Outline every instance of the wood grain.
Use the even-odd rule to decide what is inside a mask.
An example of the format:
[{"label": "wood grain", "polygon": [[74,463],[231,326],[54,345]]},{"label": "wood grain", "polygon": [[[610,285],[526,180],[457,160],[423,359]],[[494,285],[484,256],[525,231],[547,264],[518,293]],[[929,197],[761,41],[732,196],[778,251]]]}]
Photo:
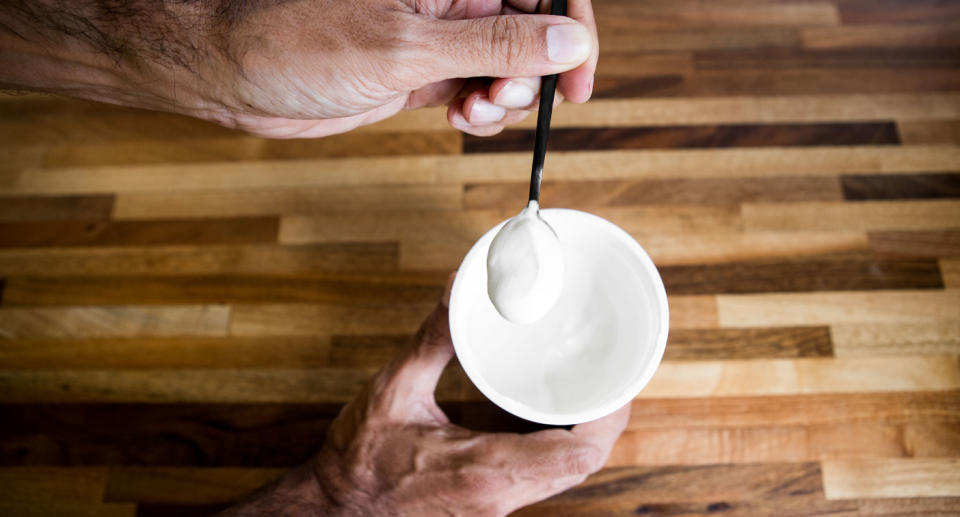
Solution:
[{"label": "wood grain", "polygon": [[142,245],[224,244],[246,244],[276,242],[279,220],[270,217],[254,218],[242,218],[199,220],[116,221],[77,220],[50,222],[28,222],[0,223],[0,247],[37,247]]},{"label": "wood grain", "polygon": [[222,305],[164,305],[160,306],[82,306],[55,308],[0,308],[0,338],[6,339],[26,337],[63,338],[87,336],[92,337],[207,336],[226,335],[231,309]]},{"label": "wood grain", "polygon": [[920,144],[943,143],[957,144],[960,143],[960,121],[953,120],[951,121],[901,121],[897,123],[897,129],[902,141],[907,144]]},{"label": "wood grain", "polygon": [[147,468],[123,467],[110,469],[104,500],[110,502],[128,502],[184,504],[231,502],[241,499],[257,488],[276,478],[282,472],[276,469],[260,469],[223,467],[219,468],[169,468],[155,467]]},{"label": "wood grain", "polygon": [[854,200],[918,199],[937,198],[955,198],[960,197],[960,174],[954,173],[943,174],[887,175],[868,175],[848,176],[840,177],[845,199]]},{"label": "wood grain", "polygon": [[945,229],[954,227],[960,219],[960,202],[944,200],[924,201],[873,201],[857,203],[801,202],[782,204],[744,203],[742,213],[745,227],[750,230],[775,231],[857,230],[867,231]]},{"label": "wood grain", "polygon": [[911,458],[905,459],[885,458],[879,459],[859,458],[857,459],[831,459],[822,461],[825,493],[828,499],[872,498],[889,497],[926,497],[949,496],[957,493],[960,488],[960,461],[956,458]]},{"label": "wood grain", "polygon": [[[745,202],[764,202],[828,200],[838,201],[843,199],[838,178],[824,177],[771,178],[733,178],[681,179],[656,179],[636,181],[619,180],[563,181],[544,181],[541,188],[541,196],[545,206],[559,206],[580,209],[604,206],[660,205],[670,204],[733,205]],[[518,182],[500,183],[472,183],[464,185],[463,204],[465,208],[474,209],[507,208],[521,205],[524,200],[523,183]]]},{"label": "wood grain", "polygon": [[937,47],[955,47],[960,44],[960,25],[953,21],[933,23],[889,24],[876,24],[835,27],[816,27],[804,28],[800,31],[802,43],[805,48],[867,48],[918,47],[922,48]]},{"label": "wood grain", "polygon": [[[668,127],[650,127],[598,129],[561,128],[550,132],[550,149],[560,151],[622,149],[766,147],[797,147],[822,145],[825,140],[836,146],[855,145],[878,145],[900,143],[893,123],[877,122],[873,123],[819,124],[741,125]],[[534,132],[529,130],[508,130],[491,137],[464,137],[463,153],[517,152],[532,148],[534,141]]]},{"label": "wood grain", "polygon": [[390,270],[396,267],[399,252],[396,243],[327,243],[298,246],[245,245],[241,246],[174,246],[35,249],[0,249],[0,275],[37,276],[76,275],[106,276],[113,275],[168,275],[295,274],[313,274],[326,271]]},{"label": "wood grain", "polygon": [[0,222],[4,223],[37,220],[66,220],[77,219],[94,221],[99,220],[105,220],[109,218],[113,207],[114,199],[112,195],[90,195],[88,196],[33,196],[0,198]]},{"label": "wood grain", "polygon": [[952,229],[948,230],[902,231],[886,231],[868,232],[870,247],[879,255],[889,257],[953,257],[960,256],[960,231]]},{"label": "wood grain", "polygon": [[939,262],[945,287],[949,289],[960,289],[960,260],[954,259],[944,259]]},{"label": "wood grain", "polygon": [[953,320],[920,324],[911,323],[903,324],[851,324],[831,325],[830,330],[835,356],[840,357],[894,355],[930,355],[949,354],[960,355],[960,318]]},{"label": "wood grain", "polygon": [[71,468],[31,467],[2,467],[0,471],[0,500],[7,502],[15,502],[19,504],[41,504],[52,501],[64,504],[81,504],[86,503],[101,504],[108,477],[107,469],[100,467]]},{"label": "wood grain", "polygon": [[958,319],[957,309],[960,305],[960,293],[947,290],[922,290],[916,291],[899,290],[895,291],[773,294],[721,295],[716,296],[718,322],[721,327],[775,326],[803,324],[885,323],[905,323],[928,324]]},{"label": "wood grain", "polygon": [[230,335],[250,337],[279,335],[284,336],[309,335],[391,333],[414,333],[420,323],[437,305],[436,299],[426,302],[397,304],[389,303],[365,304],[352,307],[336,304],[245,304],[233,306],[229,328]]},{"label": "wood grain", "polygon": [[828,357],[833,355],[830,330],[828,327],[785,327],[765,329],[674,329],[670,333],[664,356],[664,360],[697,360],[811,357]]}]

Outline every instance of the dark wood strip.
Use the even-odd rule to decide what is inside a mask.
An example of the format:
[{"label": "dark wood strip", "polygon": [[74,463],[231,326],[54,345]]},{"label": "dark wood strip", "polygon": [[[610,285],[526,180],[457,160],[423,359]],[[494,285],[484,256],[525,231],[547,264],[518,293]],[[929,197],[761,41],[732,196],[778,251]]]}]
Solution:
[{"label": "dark wood strip", "polygon": [[5,197],[0,198],[0,222],[34,221],[71,219],[92,220],[106,220],[110,217],[114,201],[114,195],[92,195],[88,196],[39,196]]},{"label": "dark wood strip", "polygon": [[349,305],[377,303],[413,303],[440,300],[446,279],[446,274],[414,274],[391,273],[353,276],[346,274],[319,276],[225,276],[97,277],[81,276],[59,277],[15,277],[8,279],[8,288],[3,302],[7,305],[82,305],[206,303],[245,303],[294,302],[329,303]]},{"label": "dark wood strip", "polygon": [[822,515],[856,511],[856,501],[829,501],[825,499],[819,463],[780,463],[763,465],[716,465],[681,467],[629,467],[605,469],[582,484],[543,502],[516,512],[515,516],[540,516],[677,515]]},{"label": "dark wood strip", "polygon": [[960,53],[953,49],[943,48],[918,48],[786,49],[768,48],[735,51],[727,50],[709,50],[696,52],[693,56],[694,67],[699,70],[785,70],[810,68],[819,69],[835,68],[840,70],[853,68],[858,69],[879,68],[884,69],[954,69],[960,65]]},{"label": "dark wood strip", "polygon": [[749,262],[728,264],[668,266],[659,268],[668,294],[711,294],[734,293],[787,292],[943,288],[938,262],[934,260],[904,260],[888,261],[876,260],[812,259],[808,261],[764,262]]},{"label": "dark wood strip", "polygon": [[838,6],[842,23],[849,24],[906,23],[926,22],[943,23],[953,20],[960,19],[960,6],[953,2],[941,0],[841,0]]},{"label": "dark wood strip", "polygon": [[[750,202],[831,201],[843,201],[838,178],[833,177],[785,177],[777,178],[658,179],[646,180],[543,181],[541,197],[545,206],[556,206],[585,209],[598,206],[685,205],[735,206]],[[466,208],[509,208],[525,202],[526,190],[523,183],[478,183],[465,185],[463,203]]]},{"label": "dark wood strip", "polygon": [[670,332],[668,343],[664,356],[664,360],[712,360],[735,359],[816,357],[829,357],[833,355],[833,351],[829,327],[794,327],[743,329],[675,329]]},{"label": "dark wood strip", "polygon": [[944,517],[960,515],[960,497],[926,497],[918,498],[865,499],[858,500],[859,517],[878,517],[882,516],[891,517],[923,516],[930,517]]},{"label": "dark wood strip", "polygon": [[140,221],[53,221],[13,223],[0,223],[0,247],[86,246],[149,245],[176,244],[235,244],[276,242],[279,226],[279,217],[247,217],[242,218]]},{"label": "dark wood strip", "polygon": [[220,503],[200,505],[153,504],[147,503],[137,505],[136,512],[136,517],[210,517],[230,507],[234,503]]},{"label": "dark wood strip", "polygon": [[385,364],[398,354],[403,348],[409,346],[413,339],[412,335],[402,334],[404,335],[350,336],[331,336],[329,356],[330,365],[335,367],[354,368],[379,367]]},{"label": "dark wood strip", "polygon": [[881,257],[939,258],[952,257],[960,257],[960,230],[937,230],[933,231],[896,231],[872,232],[868,234],[871,249]]},{"label": "dark wood strip", "polygon": [[[831,145],[879,145],[900,143],[895,126],[892,122],[865,123],[858,123],[682,126],[619,128],[558,128],[550,131],[550,149],[557,150],[650,149],[659,148],[681,149],[706,148],[810,146]],[[533,147],[534,132],[530,130],[508,130],[491,137],[464,137],[463,153],[512,152],[529,150]]]},{"label": "dark wood strip", "polygon": [[845,199],[850,200],[884,200],[907,199],[955,198],[960,197],[960,173],[928,173],[924,174],[862,175],[850,175],[840,176]]},{"label": "dark wood strip", "polygon": [[945,120],[941,121],[897,121],[898,132],[903,144],[960,144],[960,120]]},{"label": "dark wood strip", "polygon": [[848,94],[939,92],[955,91],[960,89],[960,71],[944,69],[908,68],[901,69],[879,68],[821,68],[754,70],[705,70],[686,75],[672,74],[643,77],[597,77],[592,98],[671,97],[755,96],[776,95]]}]

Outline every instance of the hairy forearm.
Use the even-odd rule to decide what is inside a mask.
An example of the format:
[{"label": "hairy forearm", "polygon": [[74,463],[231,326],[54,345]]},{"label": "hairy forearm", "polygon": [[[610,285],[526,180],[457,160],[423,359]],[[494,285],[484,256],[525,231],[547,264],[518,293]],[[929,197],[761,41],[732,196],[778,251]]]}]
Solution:
[{"label": "hairy forearm", "polygon": [[222,38],[224,11],[214,1],[104,0],[7,0],[0,3],[0,87],[46,91],[113,103],[184,112],[208,108],[213,104],[207,100],[220,92],[211,92],[212,76],[223,71],[224,56],[228,53]]}]

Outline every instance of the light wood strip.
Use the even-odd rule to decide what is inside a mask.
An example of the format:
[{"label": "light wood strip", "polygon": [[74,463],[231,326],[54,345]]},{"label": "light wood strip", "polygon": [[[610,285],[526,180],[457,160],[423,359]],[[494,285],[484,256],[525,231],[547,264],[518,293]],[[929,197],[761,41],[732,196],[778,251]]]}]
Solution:
[{"label": "light wood strip", "polygon": [[226,334],[230,313],[229,307],[221,305],[170,305],[166,306],[99,306],[27,308],[0,308],[0,338],[128,337],[199,336],[221,336]]},{"label": "light wood strip", "polygon": [[932,355],[949,354],[960,355],[960,319],[919,324],[886,324],[882,323],[834,325],[830,327],[834,353],[838,357],[876,356],[885,355]]},{"label": "light wood strip", "polygon": [[[708,264],[766,259],[789,258],[838,253],[857,252],[869,249],[867,235],[862,232],[701,232],[686,232],[681,235],[675,234],[635,234],[637,240],[658,266]],[[399,268],[413,270],[451,270],[456,268],[473,243],[468,237],[455,241],[403,241],[400,245]]]},{"label": "light wood strip", "polygon": [[755,27],[746,29],[714,29],[637,32],[622,32],[606,33],[600,41],[601,53],[613,51],[684,51],[704,49],[732,49],[777,48],[795,48],[801,45],[800,31],[792,27]]},{"label": "light wood strip", "polygon": [[745,228],[750,231],[825,231],[918,230],[960,227],[960,201],[944,200],[925,200],[921,201],[869,201],[853,203],[847,202],[746,203],[741,206]]},{"label": "light wood strip", "polygon": [[427,303],[387,304],[363,306],[326,305],[318,304],[271,304],[251,305],[243,304],[233,306],[229,330],[230,335],[248,337],[271,336],[302,336],[340,334],[412,334],[437,304],[432,301]]},{"label": "light wood strip", "polygon": [[928,356],[924,357],[894,357],[833,359],[813,358],[756,360],[663,362],[649,384],[640,394],[639,398],[739,396],[779,395],[803,393],[844,393],[870,391],[883,392],[919,390],[947,390],[960,388],[960,377],[955,356]]},{"label": "light wood strip", "polygon": [[104,500],[110,502],[163,503],[176,504],[223,503],[238,501],[259,487],[278,477],[284,471],[280,469],[229,467],[203,468],[177,467],[116,467],[110,469]]},{"label": "light wood strip", "polygon": [[9,503],[28,504],[41,504],[49,502],[67,504],[101,504],[108,477],[106,468],[94,467],[72,468],[40,467],[0,467],[0,501]]},{"label": "light wood strip", "polygon": [[[495,225],[515,215],[516,210],[511,208],[484,210],[465,210],[441,212],[429,211],[374,211],[285,216],[281,218],[279,241],[285,244],[298,244],[328,242],[358,242],[407,241],[414,240],[431,242],[458,241],[474,241]],[[711,206],[677,205],[673,206],[601,207],[591,209],[593,213],[614,223],[633,235],[670,233],[675,234],[690,232],[702,233],[735,231],[740,227],[738,208],[731,206]]]},{"label": "light wood strip", "polygon": [[322,368],[329,364],[330,336],[310,336],[300,338],[280,337],[258,338],[212,337],[148,338],[116,338],[40,339],[34,338],[7,340],[0,344],[0,369],[178,369],[287,368]]},{"label": "light wood strip", "polygon": [[945,121],[898,121],[897,126],[901,141],[905,144],[960,144],[960,120],[947,120]]},{"label": "light wood strip", "polygon": [[672,428],[697,429],[702,427],[711,428],[798,426],[844,426],[870,422],[897,425],[919,422],[957,427],[960,422],[960,391],[905,391],[897,392],[802,394],[798,395],[692,398],[638,398],[633,401],[628,429],[641,430]]},{"label": "light wood strip", "polygon": [[237,190],[216,190],[173,193],[167,192],[125,193],[116,197],[113,213],[114,219],[142,219],[204,217],[224,217],[291,214],[332,211],[390,210],[452,210],[460,208],[462,187],[458,185],[410,185],[397,186],[331,187],[307,189]]},{"label": "light wood strip", "polygon": [[960,319],[960,292],[949,290],[897,290],[893,291],[869,291],[724,295],[717,295],[718,322],[721,327],[758,327],[829,324],[877,324],[900,323],[929,324]]},{"label": "light wood strip", "polygon": [[855,459],[829,459],[822,462],[824,488],[828,499],[878,498],[891,497],[915,497],[960,496],[960,458],[859,458]]},{"label": "light wood strip", "polygon": [[709,328],[717,326],[717,311],[716,298],[711,295],[680,295],[667,297],[670,313],[670,328]]},{"label": "light wood strip", "polygon": [[0,276],[122,275],[285,274],[313,274],[326,271],[388,270],[395,269],[398,254],[397,245],[390,243],[362,244],[345,243],[299,246],[252,245],[238,246],[177,246],[25,249],[0,249]]},{"label": "light wood strip", "polygon": [[960,45],[960,25],[952,21],[942,23],[878,24],[862,25],[844,25],[840,27],[816,27],[802,28],[800,32],[803,46],[807,48],[880,48],[903,47],[950,47]]},{"label": "light wood strip", "polygon": [[[118,192],[174,192],[219,189],[228,184],[233,189],[276,189],[280,188],[367,185],[460,184],[464,182],[500,181],[523,181],[528,174],[529,153],[503,153],[490,155],[372,158],[186,165],[175,168],[163,166],[99,167],[38,170],[33,169],[15,173],[0,173],[0,186],[8,195]],[[648,179],[813,176],[916,172],[952,172],[960,160],[960,146],[877,146],[780,148],[558,152],[551,163],[551,180]]]},{"label": "light wood strip", "polygon": [[941,259],[939,262],[944,285],[948,289],[960,289],[960,259]]},{"label": "light wood strip", "polygon": [[679,52],[657,53],[641,53],[631,52],[623,53],[607,52],[598,60],[597,77],[639,77],[663,74],[689,74],[694,72],[692,53]]},{"label": "light wood strip", "polygon": [[[107,402],[165,403],[170,402],[223,403],[274,402],[341,403],[351,400],[372,375],[373,369],[271,369],[249,370],[225,369],[157,370],[0,370],[0,401],[7,403]],[[960,389],[960,377],[954,356],[805,359],[664,362],[639,398],[683,398],[838,393],[950,390]],[[458,368],[453,368],[441,380],[437,395],[441,401],[474,401],[483,399]]]}]

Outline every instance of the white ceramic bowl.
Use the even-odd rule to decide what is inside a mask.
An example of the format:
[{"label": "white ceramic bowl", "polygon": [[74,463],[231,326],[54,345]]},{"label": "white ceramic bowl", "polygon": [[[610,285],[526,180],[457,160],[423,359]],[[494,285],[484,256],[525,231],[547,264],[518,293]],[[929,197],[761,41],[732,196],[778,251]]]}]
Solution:
[{"label": "white ceramic bowl", "polygon": [[563,291],[556,305],[541,320],[529,325],[516,325],[501,318],[487,296],[486,259],[490,243],[503,224],[497,225],[477,241],[461,263],[452,290],[450,302],[450,328],[457,357],[470,379],[486,397],[510,413],[535,422],[554,425],[569,425],[593,420],[608,415],[634,398],[650,380],[661,360],[666,345],[669,321],[668,306],[664,285],[651,259],[631,236],[612,223],[589,213],[565,209],[544,209],[541,214],[559,236],[564,253],[565,275]]}]

